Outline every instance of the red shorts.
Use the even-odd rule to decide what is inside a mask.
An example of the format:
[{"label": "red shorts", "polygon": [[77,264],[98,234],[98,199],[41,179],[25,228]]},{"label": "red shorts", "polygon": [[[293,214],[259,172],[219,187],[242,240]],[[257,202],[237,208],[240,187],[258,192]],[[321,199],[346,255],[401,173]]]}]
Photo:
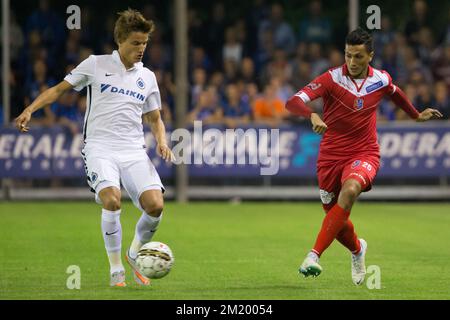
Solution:
[{"label": "red shorts", "polygon": [[328,211],[336,203],[342,186],[345,181],[349,179],[355,179],[361,184],[363,192],[369,191],[376,176],[379,166],[379,157],[371,155],[367,156],[362,155],[339,161],[323,161],[318,163],[317,170],[318,182],[320,191],[320,195],[325,211]]}]

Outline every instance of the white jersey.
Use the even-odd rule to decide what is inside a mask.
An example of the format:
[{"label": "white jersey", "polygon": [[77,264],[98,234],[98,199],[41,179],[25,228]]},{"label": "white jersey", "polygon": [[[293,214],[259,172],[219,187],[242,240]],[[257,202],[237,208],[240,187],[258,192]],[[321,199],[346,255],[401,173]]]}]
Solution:
[{"label": "white jersey", "polygon": [[79,91],[87,86],[87,108],[85,116],[83,133],[85,145],[98,144],[116,149],[142,149],[145,144],[143,132],[142,114],[161,108],[161,100],[156,78],[153,72],[143,66],[142,62],[135,63],[133,67],[127,70],[121,61],[118,51],[114,51],[111,55],[92,55],[81,63],[63,79],[73,85],[75,90]]}]

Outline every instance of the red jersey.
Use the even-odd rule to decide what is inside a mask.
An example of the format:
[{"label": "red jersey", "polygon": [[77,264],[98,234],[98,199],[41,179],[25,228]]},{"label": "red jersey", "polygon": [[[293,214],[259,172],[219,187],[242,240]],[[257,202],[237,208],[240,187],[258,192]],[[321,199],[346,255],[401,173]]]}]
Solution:
[{"label": "red jersey", "polygon": [[386,71],[378,70],[369,66],[367,77],[358,82],[351,78],[345,64],[344,65],[327,71],[315,79],[296,94],[305,104],[322,96],[324,104],[322,119],[328,127],[321,142],[318,161],[333,161],[347,158],[362,154],[379,156],[379,147],[377,139],[376,121],[377,115],[377,107],[385,95],[392,95],[398,88],[393,84],[390,76]]}]

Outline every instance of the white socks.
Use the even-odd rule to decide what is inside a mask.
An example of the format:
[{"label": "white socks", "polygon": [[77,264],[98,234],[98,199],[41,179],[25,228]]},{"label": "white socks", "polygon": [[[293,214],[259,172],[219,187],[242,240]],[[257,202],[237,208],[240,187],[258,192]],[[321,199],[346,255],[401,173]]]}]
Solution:
[{"label": "white socks", "polygon": [[151,216],[144,212],[143,213],[136,226],[134,238],[130,247],[129,254],[132,259],[135,259],[139,250],[142,246],[144,244],[150,241],[155,233],[160,222],[162,217],[162,212],[159,217],[155,217]]},{"label": "white socks", "polygon": [[110,268],[111,274],[118,271],[125,270],[121,261],[121,253],[122,231],[120,220],[120,216],[121,210],[114,211],[110,211],[103,208],[102,211],[102,218],[101,227],[106,249],[108,256],[110,264]]}]

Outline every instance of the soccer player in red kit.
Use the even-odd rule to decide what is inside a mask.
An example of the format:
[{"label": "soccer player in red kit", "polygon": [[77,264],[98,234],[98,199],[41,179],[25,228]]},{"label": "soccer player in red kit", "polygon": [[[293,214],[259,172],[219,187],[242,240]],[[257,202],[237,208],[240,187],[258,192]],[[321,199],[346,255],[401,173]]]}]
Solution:
[{"label": "soccer player in red kit", "polygon": [[[286,107],[292,114],[311,119],[313,131],[324,136],[321,141],[317,165],[317,173],[321,199],[326,215],[313,248],[307,255],[299,270],[304,276],[317,276],[323,271],[319,263],[319,258],[335,239],[352,252],[352,280],[357,285],[362,284],[366,275],[365,262],[367,242],[357,237],[352,223],[349,217],[353,204],[361,192],[369,191],[378,170],[380,158],[376,127],[377,107],[384,96],[389,96],[392,101],[418,123],[443,116],[439,111],[429,108],[420,113],[414,107],[400,88],[393,84],[390,76],[387,72],[373,68],[369,65],[374,55],[371,35],[359,27],[347,35],[345,49],[345,65],[329,70],[315,79],[287,101]],[[323,120],[305,104],[320,97],[324,101]]]}]

